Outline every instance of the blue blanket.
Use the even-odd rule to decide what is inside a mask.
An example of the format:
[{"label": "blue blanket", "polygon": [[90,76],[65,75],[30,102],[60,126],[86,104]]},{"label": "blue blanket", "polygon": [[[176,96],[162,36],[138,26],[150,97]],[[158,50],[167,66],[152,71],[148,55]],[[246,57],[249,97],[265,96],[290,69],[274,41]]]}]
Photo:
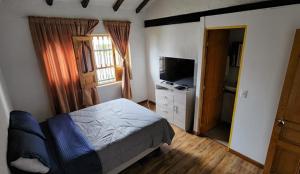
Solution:
[{"label": "blue blanket", "polygon": [[78,129],[68,114],[63,114],[52,118],[48,120],[49,129],[53,137],[58,153],[59,160],[62,166],[65,173],[68,174],[102,174],[102,169],[101,162],[97,155],[97,154]]}]

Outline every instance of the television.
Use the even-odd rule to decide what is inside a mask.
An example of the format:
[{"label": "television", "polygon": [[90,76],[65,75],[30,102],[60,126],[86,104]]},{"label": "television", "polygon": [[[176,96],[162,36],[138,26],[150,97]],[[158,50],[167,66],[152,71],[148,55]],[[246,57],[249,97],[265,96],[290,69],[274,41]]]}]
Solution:
[{"label": "television", "polygon": [[193,87],[194,85],[194,71],[195,61],[191,59],[174,58],[170,57],[160,57],[160,79],[164,81],[174,83],[178,85],[189,87]]}]

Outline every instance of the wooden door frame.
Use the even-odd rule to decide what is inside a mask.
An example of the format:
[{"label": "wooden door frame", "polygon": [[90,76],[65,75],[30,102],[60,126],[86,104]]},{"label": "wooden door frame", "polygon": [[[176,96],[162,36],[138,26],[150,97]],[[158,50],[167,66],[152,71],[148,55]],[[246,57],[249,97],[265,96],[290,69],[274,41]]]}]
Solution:
[{"label": "wooden door frame", "polygon": [[232,135],[234,128],[235,117],[236,107],[238,99],[239,93],[240,83],[241,77],[241,73],[243,69],[244,63],[244,54],[247,36],[247,32],[248,26],[246,25],[238,25],[234,26],[227,26],[207,27],[205,28],[203,41],[202,56],[201,74],[200,83],[200,93],[199,104],[198,109],[199,107],[198,120],[197,119],[198,123],[197,135],[201,134],[200,129],[201,120],[204,96],[204,84],[206,63],[206,57],[207,59],[206,52],[207,40],[208,32],[211,30],[219,30],[224,29],[228,30],[235,29],[244,29],[244,33],[242,50],[240,62],[240,66],[238,76],[237,86],[236,91],[234,105],[232,119],[231,125],[230,136],[228,144],[228,150],[230,150],[231,146],[232,139]]}]

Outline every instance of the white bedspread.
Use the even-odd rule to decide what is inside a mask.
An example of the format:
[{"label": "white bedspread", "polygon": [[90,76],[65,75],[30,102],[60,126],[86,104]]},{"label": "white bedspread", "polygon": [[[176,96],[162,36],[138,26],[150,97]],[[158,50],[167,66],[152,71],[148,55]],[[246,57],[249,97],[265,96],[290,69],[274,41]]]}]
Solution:
[{"label": "white bedspread", "polygon": [[166,143],[170,144],[174,135],[174,131],[166,120],[155,113],[131,101],[124,99],[118,99],[70,113],[70,115],[73,120],[87,138],[96,151],[101,160],[104,174],[105,173],[134,157],[149,148],[154,147],[162,143]]}]

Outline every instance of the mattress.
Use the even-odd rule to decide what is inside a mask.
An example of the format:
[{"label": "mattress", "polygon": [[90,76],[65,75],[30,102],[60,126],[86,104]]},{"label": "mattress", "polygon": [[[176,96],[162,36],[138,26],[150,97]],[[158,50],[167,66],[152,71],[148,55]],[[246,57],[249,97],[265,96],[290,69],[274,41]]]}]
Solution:
[{"label": "mattress", "polygon": [[112,101],[86,108],[75,112],[69,113],[72,119],[86,137],[96,151],[101,161],[103,173],[106,173],[117,167],[141,153],[145,151],[146,149],[155,147],[163,143],[170,144],[174,136],[174,132],[168,121],[157,114],[131,101],[124,99],[118,99]]}]

